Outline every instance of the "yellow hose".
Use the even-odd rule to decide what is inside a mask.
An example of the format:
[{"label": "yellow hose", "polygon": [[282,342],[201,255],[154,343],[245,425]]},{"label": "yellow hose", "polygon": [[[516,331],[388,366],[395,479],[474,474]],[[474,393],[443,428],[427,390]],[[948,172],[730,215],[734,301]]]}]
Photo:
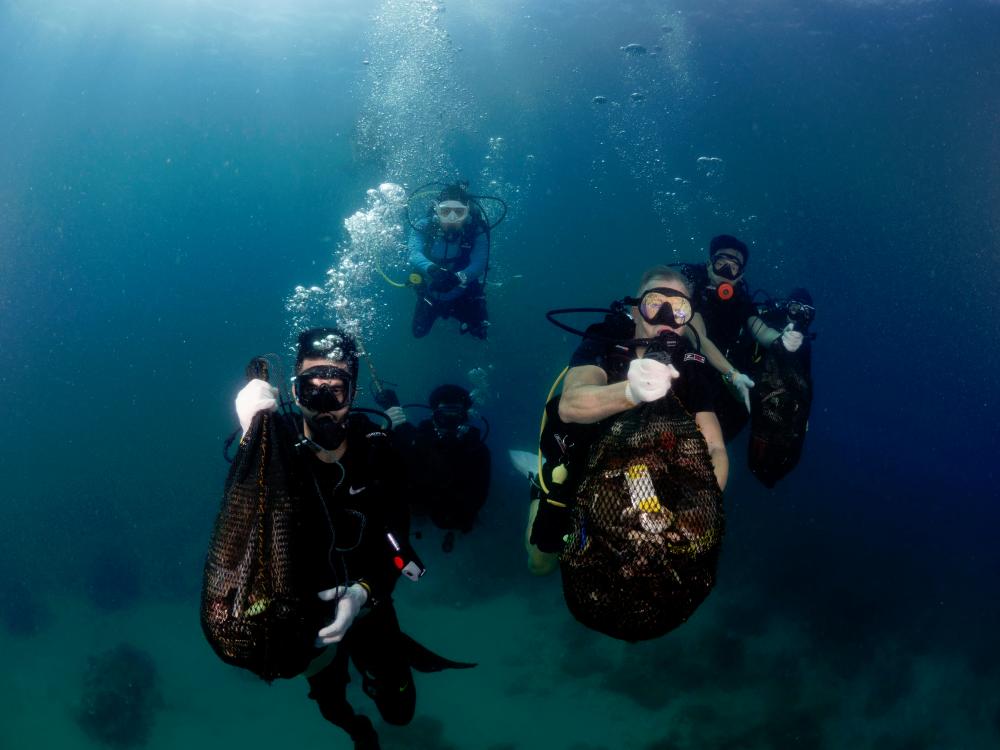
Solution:
[{"label": "yellow hose", "polygon": [[542,471],[542,466],[543,460],[541,448],[541,437],[547,423],[547,405],[552,398],[556,390],[568,371],[569,365],[562,370],[553,383],[545,400],[545,407],[543,407],[539,436],[538,461],[538,480],[541,487],[545,494],[549,494],[549,490],[545,483]]}]

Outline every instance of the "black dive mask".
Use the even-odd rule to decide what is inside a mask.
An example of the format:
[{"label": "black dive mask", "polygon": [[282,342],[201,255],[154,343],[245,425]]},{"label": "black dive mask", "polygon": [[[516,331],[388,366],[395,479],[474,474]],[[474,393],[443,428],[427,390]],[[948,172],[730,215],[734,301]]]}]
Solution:
[{"label": "black dive mask", "polygon": [[635,305],[643,319],[650,325],[665,325],[679,327],[688,324],[693,316],[692,301],[680,291],[660,287],[647,290],[638,298],[627,297],[623,302],[628,305]]},{"label": "black dive mask", "polygon": [[731,281],[735,281],[742,275],[743,269],[743,262],[733,257],[728,255],[718,254],[712,260],[714,273],[720,277]]},{"label": "black dive mask", "polygon": [[347,420],[346,416],[338,422],[332,416],[323,414],[305,418],[305,422],[309,426],[311,434],[311,440],[326,450],[336,450],[344,441],[347,434]]},{"label": "black dive mask", "polygon": [[468,417],[467,410],[464,405],[455,403],[441,403],[433,410],[433,419],[435,426],[443,430],[454,431],[467,421]]},{"label": "black dive mask", "polygon": [[814,318],[815,314],[815,308],[811,305],[795,300],[788,300],[785,307],[788,319],[795,324],[795,330],[802,331],[806,330]]},{"label": "black dive mask", "polygon": [[292,379],[293,393],[300,404],[313,412],[321,413],[338,411],[349,405],[353,398],[353,377],[349,372],[341,368],[329,365],[318,365],[304,370]]}]

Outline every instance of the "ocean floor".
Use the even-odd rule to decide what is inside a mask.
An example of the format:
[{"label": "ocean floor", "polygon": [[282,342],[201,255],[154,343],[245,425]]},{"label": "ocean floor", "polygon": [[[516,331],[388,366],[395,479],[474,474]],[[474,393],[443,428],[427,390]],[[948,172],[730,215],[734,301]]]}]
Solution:
[{"label": "ocean floor", "polygon": [[[573,621],[562,602],[558,574],[542,580],[515,571],[496,588],[486,586],[475,565],[478,552],[469,537],[447,556],[437,550],[424,556],[431,572],[419,583],[399,582],[397,603],[404,629],[426,646],[452,659],[479,662],[476,669],[417,676],[417,718],[405,729],[377,724],[384,748],[515,750],[686,750],[720,748],[870,748],[879,750],[984,749],[1000,746],[1000,701],[995,673],[979,670],[965,657],[931,649],[913,655],[889,638],[873,646],[858,643],[854,652],[841,641],[833,648],[788,615],[766,615],[750,596],[720,585],[688,625],[657,641],[630,646],[593,633]],[[47,601],[54,615],[41,632],[26,637],[0,632],[0,648],[7,662],[0,675],[0,748],[98,748],[75,721],[89,657],[125,642],[148,652],[155,664],[161,701],[146,746],[150,750],[214,748],[351,748],[347,737],[320,717],[302,678],[268,685],[217,660],[199,629],[197,602],[143,602],[117,613],[97,611],[86,600]],[[374,708],[352,682],[355,707],[374,718]]]}]

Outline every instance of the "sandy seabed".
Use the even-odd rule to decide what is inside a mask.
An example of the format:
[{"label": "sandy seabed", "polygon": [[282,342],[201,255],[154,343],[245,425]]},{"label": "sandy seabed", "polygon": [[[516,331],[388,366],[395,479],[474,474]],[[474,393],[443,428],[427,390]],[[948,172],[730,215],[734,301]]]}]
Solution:
[{"label": "sandy seabed", "polygon": [[[1000,698],[995,675],[976,675],[965,658],[931,650],[914,657],[888,639],[871,653],[843,661],[788,616],[765,616],[722,584],[688,624],[658,641],[634,645],[617,642],[585,629],[570,618],[560,596],[558,575],[539,580],[525,574],[522,586],[484,596],[480,581],[460,578],[475,553],[467,546],[451,556],[433,555],[434,568],[451,572],[398,586],[396,600],[404,629],[427,647],[452,659],[479,662],[477,669],[417,675],[418,701],[416,719],[404,729],[377,724],[384,750],[400,748],[494,750],[673,750],[759,748],[985,749],[1000,746]],[[0,633],[0,649],[7,661],[0,677],[0,749],[97,748],[74,721],[89,656],[126,642],[150,652],[155,662],[163,701],[145,748],[163,750],[229,747],[242,750],[351,748],[347,736],[321,718],[302,678],[268,685],[217,660],[200,633],[197,604],[140,602],[123,612],[100,612],[83,599],[48,603],[55,615],[41,633],[27,638]],[[374,707],[353,681],[352,701],[359,711],[375,718]]]}]

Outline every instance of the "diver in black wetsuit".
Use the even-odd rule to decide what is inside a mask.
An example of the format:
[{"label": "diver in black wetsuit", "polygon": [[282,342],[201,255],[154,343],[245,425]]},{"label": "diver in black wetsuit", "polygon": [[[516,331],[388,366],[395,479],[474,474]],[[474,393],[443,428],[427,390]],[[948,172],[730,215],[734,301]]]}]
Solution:
[{"label": "diver in black wetsuit", "polygon": [[[336,328],[306,330],[299,336],[293,392],[302,416],[300,450],[290,471],[304,514],[301,542],[305,547],[307,586],[330,606],[328,624],[317,633],[316,646],[333,646],[316,659],[306,672],[311,692],[324,717],[350,734],[357,748],[378,749],[378,738],[369,718],[356,713],[346,699],[350,660],[362,676],[362,685],[387,723],[407,725],[414,715],[416,695],[411,668],[426,671],[465,666],[434,655],[401,632],[391,595],[401,573],[415,579],[424,571],[408,543],[409,519],[401,464],[388,435],[362,414],[351,413],[358,371],[358,352],[353,338]],[[237,411],[245,431],[257,411],[276,409],[276,389],[261,380],[252,380],[237,396]]]},{"label": "diver in black wetsuit", "polygon": [[796,347],[794,339],[791,350],[782,339],[776,339],[768,346],[757,345],[750,371],[756,383],[751,393],[752,416],[748,454],[748,467],[764,486],[770,488],[795,468],[800,459],[807,432],[813,396],[813,384],[811,374],[811,347],[808,330],[815,316],[815,309],[810,293],[801,287],[791,291],[786,299],[769,301],[758,306],[759,317],[772,328],[784,331],[783,338],[795,335],[801,344]]},{"label": "diver in black wetsuit", "polygon": [[[675,268],[655,266],[644,274],[629,317],[624,311],[609,314],[603,322],[590,326],[571,359],[560,396],[546,404],[547,423],[541,437],[541,448],[545,461],[542,471],[548,493],[541,491],[542,482],[534,485],[528,524],[529,569],[538,575],[554,571],[569,523],[569,509],[575,501],[576,487],[586,463],[588,446],[603,430],[604,421],[644,403],[664,398],[672,390],[704,439],[719,488],[726,488],[729,464],[720,426],[713,409],[709,372],[704,357],[688,344],[687,324],[694,318],[688,283]],[[646,341],[667,335],[680,338],[673,365],[665,365],[648,355],[648,343],[636,343],[632,340]],[[561,467],[569,469],[566,479],[552,474]]]},{"label": "diver in black wetsuit", "polygon": [[720,235],[712,238],[709,247],[709,261],[705,264],[676,264],[691,285],[697,318],[691,323],[701,336],[703,352],[712,366],[722,374],[722,379],[713,382],[715,410],[727,442],[737,435],[748,422],[750,406],[749,390],[755,384],[744,372],[749,368],[755,341],[768,347],[778,339],[791,351],[801,344],[801,337],[788,330],[775,330],[758,317],[758,310],[751,298],[744,276],[749,257],[749,250],[746,244],[731,235]]},{"label": "diver in black wetsuit", "polygon": [[387,414],[392,418],[394,443],[406,462],[411,508],[414,514],[428,516],[436,526],[447,531],[442,546],[447,553],[453,548],[455,531],[470,532],[489,492],[491,472],[491,454],[478,427],[469,423],[469,411],[473,404],[469,391],[457,385],[447,384],[436,387],[430,394],[428,402],[432,415],[415,426],[406,420],[405,412],[399,405],[387,408]]}]

